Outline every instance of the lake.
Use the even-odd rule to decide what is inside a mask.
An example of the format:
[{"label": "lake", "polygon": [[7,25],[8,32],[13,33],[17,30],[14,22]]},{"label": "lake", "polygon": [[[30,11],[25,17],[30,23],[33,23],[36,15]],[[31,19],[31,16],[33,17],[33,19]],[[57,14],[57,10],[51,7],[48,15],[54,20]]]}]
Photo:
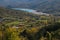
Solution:
[{"label": "lake", "polygon": [[49,14],[41,12],[39,12],[36,10],[31,9],[19,8],[11,8],[15,10],[20,10],[33,13],[33,14],[44,15],[49,16]]},{"label": "lake", "polygon": [[20,10],[28,12],[31,12],[36,11],[32,9],[28,9],[20,8],[13,8],[11,9]]}]

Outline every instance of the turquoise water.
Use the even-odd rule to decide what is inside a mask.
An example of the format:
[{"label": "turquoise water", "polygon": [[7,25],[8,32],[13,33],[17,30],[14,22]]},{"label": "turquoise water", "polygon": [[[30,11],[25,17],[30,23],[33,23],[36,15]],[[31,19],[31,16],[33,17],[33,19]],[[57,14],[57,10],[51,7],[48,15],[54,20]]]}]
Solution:
[{"label": "turquoise water", "polygon": [[26,9],[20,8],[13,8],[11,9],[20,10],[28,12],[33,12],[35,10],[30,9]]}]

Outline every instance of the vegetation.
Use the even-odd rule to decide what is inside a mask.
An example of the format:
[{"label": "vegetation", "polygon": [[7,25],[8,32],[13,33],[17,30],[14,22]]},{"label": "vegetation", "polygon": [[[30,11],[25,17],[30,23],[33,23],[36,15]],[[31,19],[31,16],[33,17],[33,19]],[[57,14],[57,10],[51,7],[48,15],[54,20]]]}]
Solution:
[{"label": "vegetation", "polygon": [[15,10],[3,8],[0,8],[0,40],[60,40],[60,16],[48,15],[50,16],[42,15],[38,15],[26,12]]}]

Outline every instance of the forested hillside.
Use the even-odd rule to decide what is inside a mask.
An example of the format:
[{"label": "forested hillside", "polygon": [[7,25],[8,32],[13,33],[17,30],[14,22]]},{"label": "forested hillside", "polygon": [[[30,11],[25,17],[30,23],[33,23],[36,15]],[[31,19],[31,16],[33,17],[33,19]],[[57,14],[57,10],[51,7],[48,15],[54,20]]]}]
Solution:
[{"label": "forested hillside", "polygon": [[60,40],[60,16],[48,15],[50,16],[43,15],[39,15],[35,14],[22,11],[16,10],[5,8],[0,8],[0,40]]}]

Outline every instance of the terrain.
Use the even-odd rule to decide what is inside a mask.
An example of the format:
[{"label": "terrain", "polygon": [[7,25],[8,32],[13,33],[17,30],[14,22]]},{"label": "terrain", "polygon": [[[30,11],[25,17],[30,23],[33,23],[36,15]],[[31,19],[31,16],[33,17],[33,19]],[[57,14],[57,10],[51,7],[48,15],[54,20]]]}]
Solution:
[{"label": "terrain", "polygon": [[[0,0],[0,40],[60,40],[60,0]],[[18,8],[18,9],[12,9],[12,8]],[[22,8],[21,10],[19,8]],[[29,10],[29,9],[32,9],[32,10]],[[28,9],[27,11],[26,9]],[[34,11],[31,11],[34,10]],[[22,9],[24,9],[22,10]]]},{"label": "terrain", "polygon": [[27,12],[26,11],[18,10],[11,9],[0,7],[0,40],[60,40],[60,16],[48,15],[50,16],[43,15],[39,15]]}]

